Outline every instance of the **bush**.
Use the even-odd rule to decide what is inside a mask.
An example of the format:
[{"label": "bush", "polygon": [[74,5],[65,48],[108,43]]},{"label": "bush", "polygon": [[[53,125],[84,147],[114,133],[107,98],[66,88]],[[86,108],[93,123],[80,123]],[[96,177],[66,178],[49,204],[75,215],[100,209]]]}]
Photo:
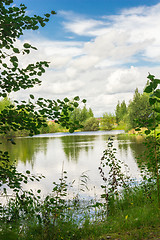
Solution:
[{"label": "bush", "polygon": [[83,130],[86,131],[95,131],[99,130],[99,122],[96,118],[92,117],[88,119],[87,119],[85,123],[84,124]]}]

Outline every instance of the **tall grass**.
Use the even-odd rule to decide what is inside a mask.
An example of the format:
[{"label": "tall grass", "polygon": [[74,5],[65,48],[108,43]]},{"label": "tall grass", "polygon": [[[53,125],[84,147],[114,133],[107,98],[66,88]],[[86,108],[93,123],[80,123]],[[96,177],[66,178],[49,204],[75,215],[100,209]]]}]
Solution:
[{"label": "tall grass", "polygon": [[[64,189],[66,189],[66,182],[61,182],[62,189],[57,190],[60,185],[55,185],[54,190],[54,194],[58,192],[62,196],[54,195],[58,197],[53,200],[53,195],[47,196],[44,201],[39,196],[26,195],[26,199],[22,202],[23,198],[17,195],[15,199],[9,201],[7,205],[3,208],[3,212],[1,220],[0,239],[3,240],[18,239],[30,240],[34,239],[39,240],[55,240],[64,239],[68,240],[89,239],[97,239],[101,236],[118,234],[123,235],[124,232],[133,232],[133,236],[138,236],[138,239],[144,239],[140,235],[144,236],[146,232],[141,229],[151,228],[149,227],[155,228],[160,225],[160,213],[158,207],[156,196],[156,189],[154,184],[145,184],[133,187],[123,191],[115,198],[111,200],[108,211],[106,211],[106,204],[102,202],[87,201],[83,202],[80,198],[75,203],[74,199],[67,201],[63,199]],[[136,239],[128,235],[128,239]]]}]

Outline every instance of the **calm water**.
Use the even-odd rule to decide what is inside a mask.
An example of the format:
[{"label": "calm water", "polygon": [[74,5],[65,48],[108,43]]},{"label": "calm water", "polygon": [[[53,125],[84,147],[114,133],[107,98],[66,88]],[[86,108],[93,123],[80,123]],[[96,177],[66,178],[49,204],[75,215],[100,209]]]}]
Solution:
[{"label": "calm water", "polygon": [[132,178],[139,180],[140,178],[140,171],[137,166],[136,159],[140,154],[143,154],[144,147],[142,143],[143,139],[140,137],[127,136],[121,131],[103,131],[101,132],[83,132],[71,134],[67,133],[46,134],[30,137],[20,138],[16,139],[16,145],[12,145],[4,139],[2,146],[3,150],[8,150],[12,157],[12,160],[16,159],[17,169],[22,172],[29,169],[33,174],[41,173],[47,177],[40,182],[32,182],[28,184],[27,188],[37,189],[41,188],[43,195],[52,191],[52,182],[58,180],[62,172],[62,167],[67,173],[69,183],[74,182],[71,194],[76,195],[80,176],[84,171],[89,175],[88,186],[90,191],[85,193],[86,195],[97,196],[102,192],[100,186],[103,182],[99,174],[98,169],[100,162],[100,160],[106,147],[106,143],[109,136],[114,135],[114,146],[118,149],[117,158],[124,161],[129,167]]}]

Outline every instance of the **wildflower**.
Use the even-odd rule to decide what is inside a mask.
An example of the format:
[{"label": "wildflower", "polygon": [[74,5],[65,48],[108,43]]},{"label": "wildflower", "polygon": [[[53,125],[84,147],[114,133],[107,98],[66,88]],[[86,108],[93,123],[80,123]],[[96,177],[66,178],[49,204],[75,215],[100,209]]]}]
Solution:
[{"label": "wildflower", "polygon": [[126,215],[125,218],[126,221],[128,219],[128,215]]}]

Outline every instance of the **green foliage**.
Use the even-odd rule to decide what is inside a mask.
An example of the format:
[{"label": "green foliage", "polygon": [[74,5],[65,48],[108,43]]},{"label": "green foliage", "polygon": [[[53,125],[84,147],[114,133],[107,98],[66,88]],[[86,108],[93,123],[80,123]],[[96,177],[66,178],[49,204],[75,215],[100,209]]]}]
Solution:
[{"label": "green foliage", "polygon": [[[25,54],[29,54],[32,49],[35,50],[37,49],[26,42],[21,49],[19,49],[13,45],[19,37],[22,36],[25,30],[37,30],[40,24],[43,28],[49,20],[51,14],[48,14],[42,17],[35,15],[31,17],[26,14],[26,6],[21,3],[19,7],[12,5],[13,0],[8,1],[2,0],[0,3],[0,21],[1,25],[0,30],[0,60],[1,70],[0,79],[1,87],[0,96],[5,97],[7,96],[7,94],[13,91],[15,92],[21,89],[31,88],[36,84],[40,84],[41,81],[35,76],[37,75],[41,76],[44,71],[45,73],[45,68],[48,67],[48,62],[42,61],[35,64],[30,64],[25,68],[20,68],[19,65],[18,54],[24,55]],[[56,14],[53,11],[52,14]]]},{"label": "green foliage", "polygon": [[102,189],[104,189],[104,193],[100,196],[105,199],[107,206],[107,212],[109,212],[113,206],[115,198],[119,195],[120,188],[125,188],[126,192],[131,182],[129,175],[127,170],[124,174],[121,169],[123,165],[127,169],[129,167],[120,160],[116,158],[116,148],[113,147],[113,139],[109,137],[108,141],[107,148],[103,153],[103,155],[101,159],[99,170],[101,176],[104,182],[104,185],[101,185]]},{"label": "green foliage", "polygon": [[85,121],[85,122],[83,126],[83,130],[86,131],[95,131],[99,130],[99,122],[96,118],[92,117],[91,117],[89,118]]},{"label": "green foliage", "polygon": [[[27,131],[30,136],[40,133],[40,129],[47,126],[46,119],[54,120],[72,132],[80,126],[78,122],[74,122],[70,119],[70,115],[79,105],[80,98],[77,95],[72,101],[67,98],[63,100],[57,99],[57,101],[48,99],[38,98],[36,101],[31,93],[28,101],[23,101],[19,102],[15,100],[12,103],[7,100],[8,95],[12,92],[16,92],[22,89],[26,89],[31,88],[38,84],[38,86],[41,82],[38,77],[42,75],[47,67],[49,67],[49,62],[43,61],[32,63],[22,69],[19,57],[23,58],[23,55],[29,54],[32,51],[38,50],[37,48],[28,43],[24,43],[21,47],[17,48],[16,44],[16,40],[21,37],[26,30],[37,30],[40,26],[44,27],[49,20],[54,11],[46,14],[42,17],[35,15],[32,17],[27,15],[27,7],[23,4],[15,7],[12,0],[2,0],[0,3],[0,70],[1,68],[0,77],[0,97],[5,98],[1,100],[0,117],[0,134],[8,135],[11,132],[23,131],[23,132]],[[8,153],[0,151],[0,163],[1,169],[0,174],[1,184],[6,184],[13,189],[17,187],[16,178],[23,183],[24,177],[19,178],[15,168],[8,165],[9,159]],[[12,138],[8,139],[11,144],[16,144],[14,140]],[[81,101],[85,103],[85,100]]]},{"label": "green foliage", "polygon": [[[23,3],[18,7],[14,7],[12,0],[10,1],[1,1],[0,6],[0,21],[1,25],[0,32],[0,66],[1,70],[0,77],[0,97],[6,97],[11,92],[16,92],[22,89],[26,89],[34,87],[37,83],[38,85],[42,82],[36,77],[42,75],[45,71],[46,67],[48,67],[49,63],[45,61],[37,62],[34,64],[30,64],[22,69],[19,60],[19,55],[29,54],[31,50],[37,50],[35,47],[28,43],[24,43],[20,50],[15,45],[16,40],[21,36],[25,30],[37,30],[40,26],[44,27],[49,20],[51,14],[55,14],[54,10],[50,14],[46,14],[42,17],[35,15],[31,17],[26,14],[26,7]],[[75,130],[76,127],[73,122],[69,122],[69,113],[73,111],[78,106],[79,96],[75,97],[72,102],[66,98],[63,100],[53,100],[40,98],[36,101],[34,101],[34,96],[30,94],[30,99],[28,103],[23,100],[20,104],[16,101],[5,109],[0,113],[0,133],[6,133],[11,130],[15,131],[20,130],[29,130],[30,135],[38,134],[40,126],[46,126],[45,118],[54,119],[64,126],[66,126],[71,132]]]},{"label": "green foliage", "polygon": [[53,122],[49,122],[51,121],[47,122],[47,126],[43,127],[41,127],[40,132],[41,134],[50,133],[62,132],[66,131],[66,128],[62,127],[60,124]]},{"label": "green foliage", "polygon": [[128,120],[129,128],[135,128],[139,126],[139,123],[142,123],[140,124],[144,126],[142,127],[147,127],[148,121],[152,112],[152,108],[149,102],[149,95],[145,93],[140,94],[138,91],[136,88],[135,93],[133,97],[133,98],[132,102],[131,100],[128,106],[128,117],[127,115]]},{"label": "green foliage", "polygon": [[13,103],[11,101],[10,99],[6,97],[7,98],[3,98],[0,102],[0,112]]},{"label": "green foliage", "polygon": [[109,113],[104,113],[102,118],[100,122],[100,128],[103,130],[112,130],[114,128],[115,122],[115,116],[114,115],[110,113],[108,114]]},{"label": "green foliage", "polygon": [[[91,108],[87,109],[85,105],[82,109],[79,107],[75,108],[73,112],[71,113],[70,117],[71,121],[76,122],[74,123],[78,122],[77,123],[79,122],[81,125],[81,127],[86,125],[89,118],[93,118],[94,117],[93,112]],[[88,131],[92,131],[90,130],[85,130]]]},{"label": "green foliage", "polygon": [[[145,132],[146,135],[149,135],[153,130],[153,135],[146,138],[147,150],[148,153],[147,158],[147,165],[143,167],[144,171],[146,166],[148,171],[148,176],[145,176],[146,180],[151,181],[153,181],[153,179],[156,179],[157,187],[157,197],[160,208],[160,178],[159,174],[160,168],[160,143],[159,134],[155,133],[157,128],[160,123],[160,113],[159,109],[160,97],[159,91],[160,92],[159,88],[160,81],[159,79],[155,79],[154,75],[149,74],[148,77],[149,80],[147,85],[144,90],[145,93],[150,94],[149,97],[149,103],[151,112],[149,116],[143,121],[139,120],[138,123],[138,127],[147,127],[147,129]],[[151,171],[152,175],[149,175]]]},{"label": "green foliage", "polygon": [[121,104],[120,104],[119,100],[117,105],[116,108],[115,113],[116,119],[116,123],[119,124],[121,120],[122,121],[123,121],[127,113],[127,107],[125,101],[123,100]]},{"label": "green foliage", "polygon": [[[123,191],[120,196],[116,197],[110,206],[109,216],[103,215],[105,213],[97,210],[101,208],[104,209],[105,205],[98,202],[94,203],[90,201],[85,202],[85,207],[83,207],[84,203],[81,204],[80,197],[78,203],[75,204],[75,200],[66,201],[67,190],[69,186],[66,181],[66,172],[63,171],[59,183],[53,183],[53,189],[52,194],[47,196],[43,200],[40,196],[41,192],[39,189],[35,195],[32,191],[25,191],[11,199],[0,209],[2,214],[0,220],[1,227],[0,238],[4,240],[9,239],[17,239],[30,240],[51,239],[55,240],[60,239],[70,240],[79,239],[88,239],[92,237],[94,239],[99,239],[100,235],[107,239],[110,236],[116,236],[125,239],[123,234],[129,231],[126,237],[131,236],[131,239],[136,239],[138,229],[141,228],[142,231],[145,226],[147,228],[151,226],[155,229],[159,224],[159,214],[156,198],[155,184],[143,184]],[[88,176],[83,172],[80,178],[80,183],[85,183],[82,186],[82,191],[86,186]],[[135,231],[134,234],[130,232]],[[97,220],[95,217],[97,214]],[[138,239],[142,239],[139,236]]]}]

